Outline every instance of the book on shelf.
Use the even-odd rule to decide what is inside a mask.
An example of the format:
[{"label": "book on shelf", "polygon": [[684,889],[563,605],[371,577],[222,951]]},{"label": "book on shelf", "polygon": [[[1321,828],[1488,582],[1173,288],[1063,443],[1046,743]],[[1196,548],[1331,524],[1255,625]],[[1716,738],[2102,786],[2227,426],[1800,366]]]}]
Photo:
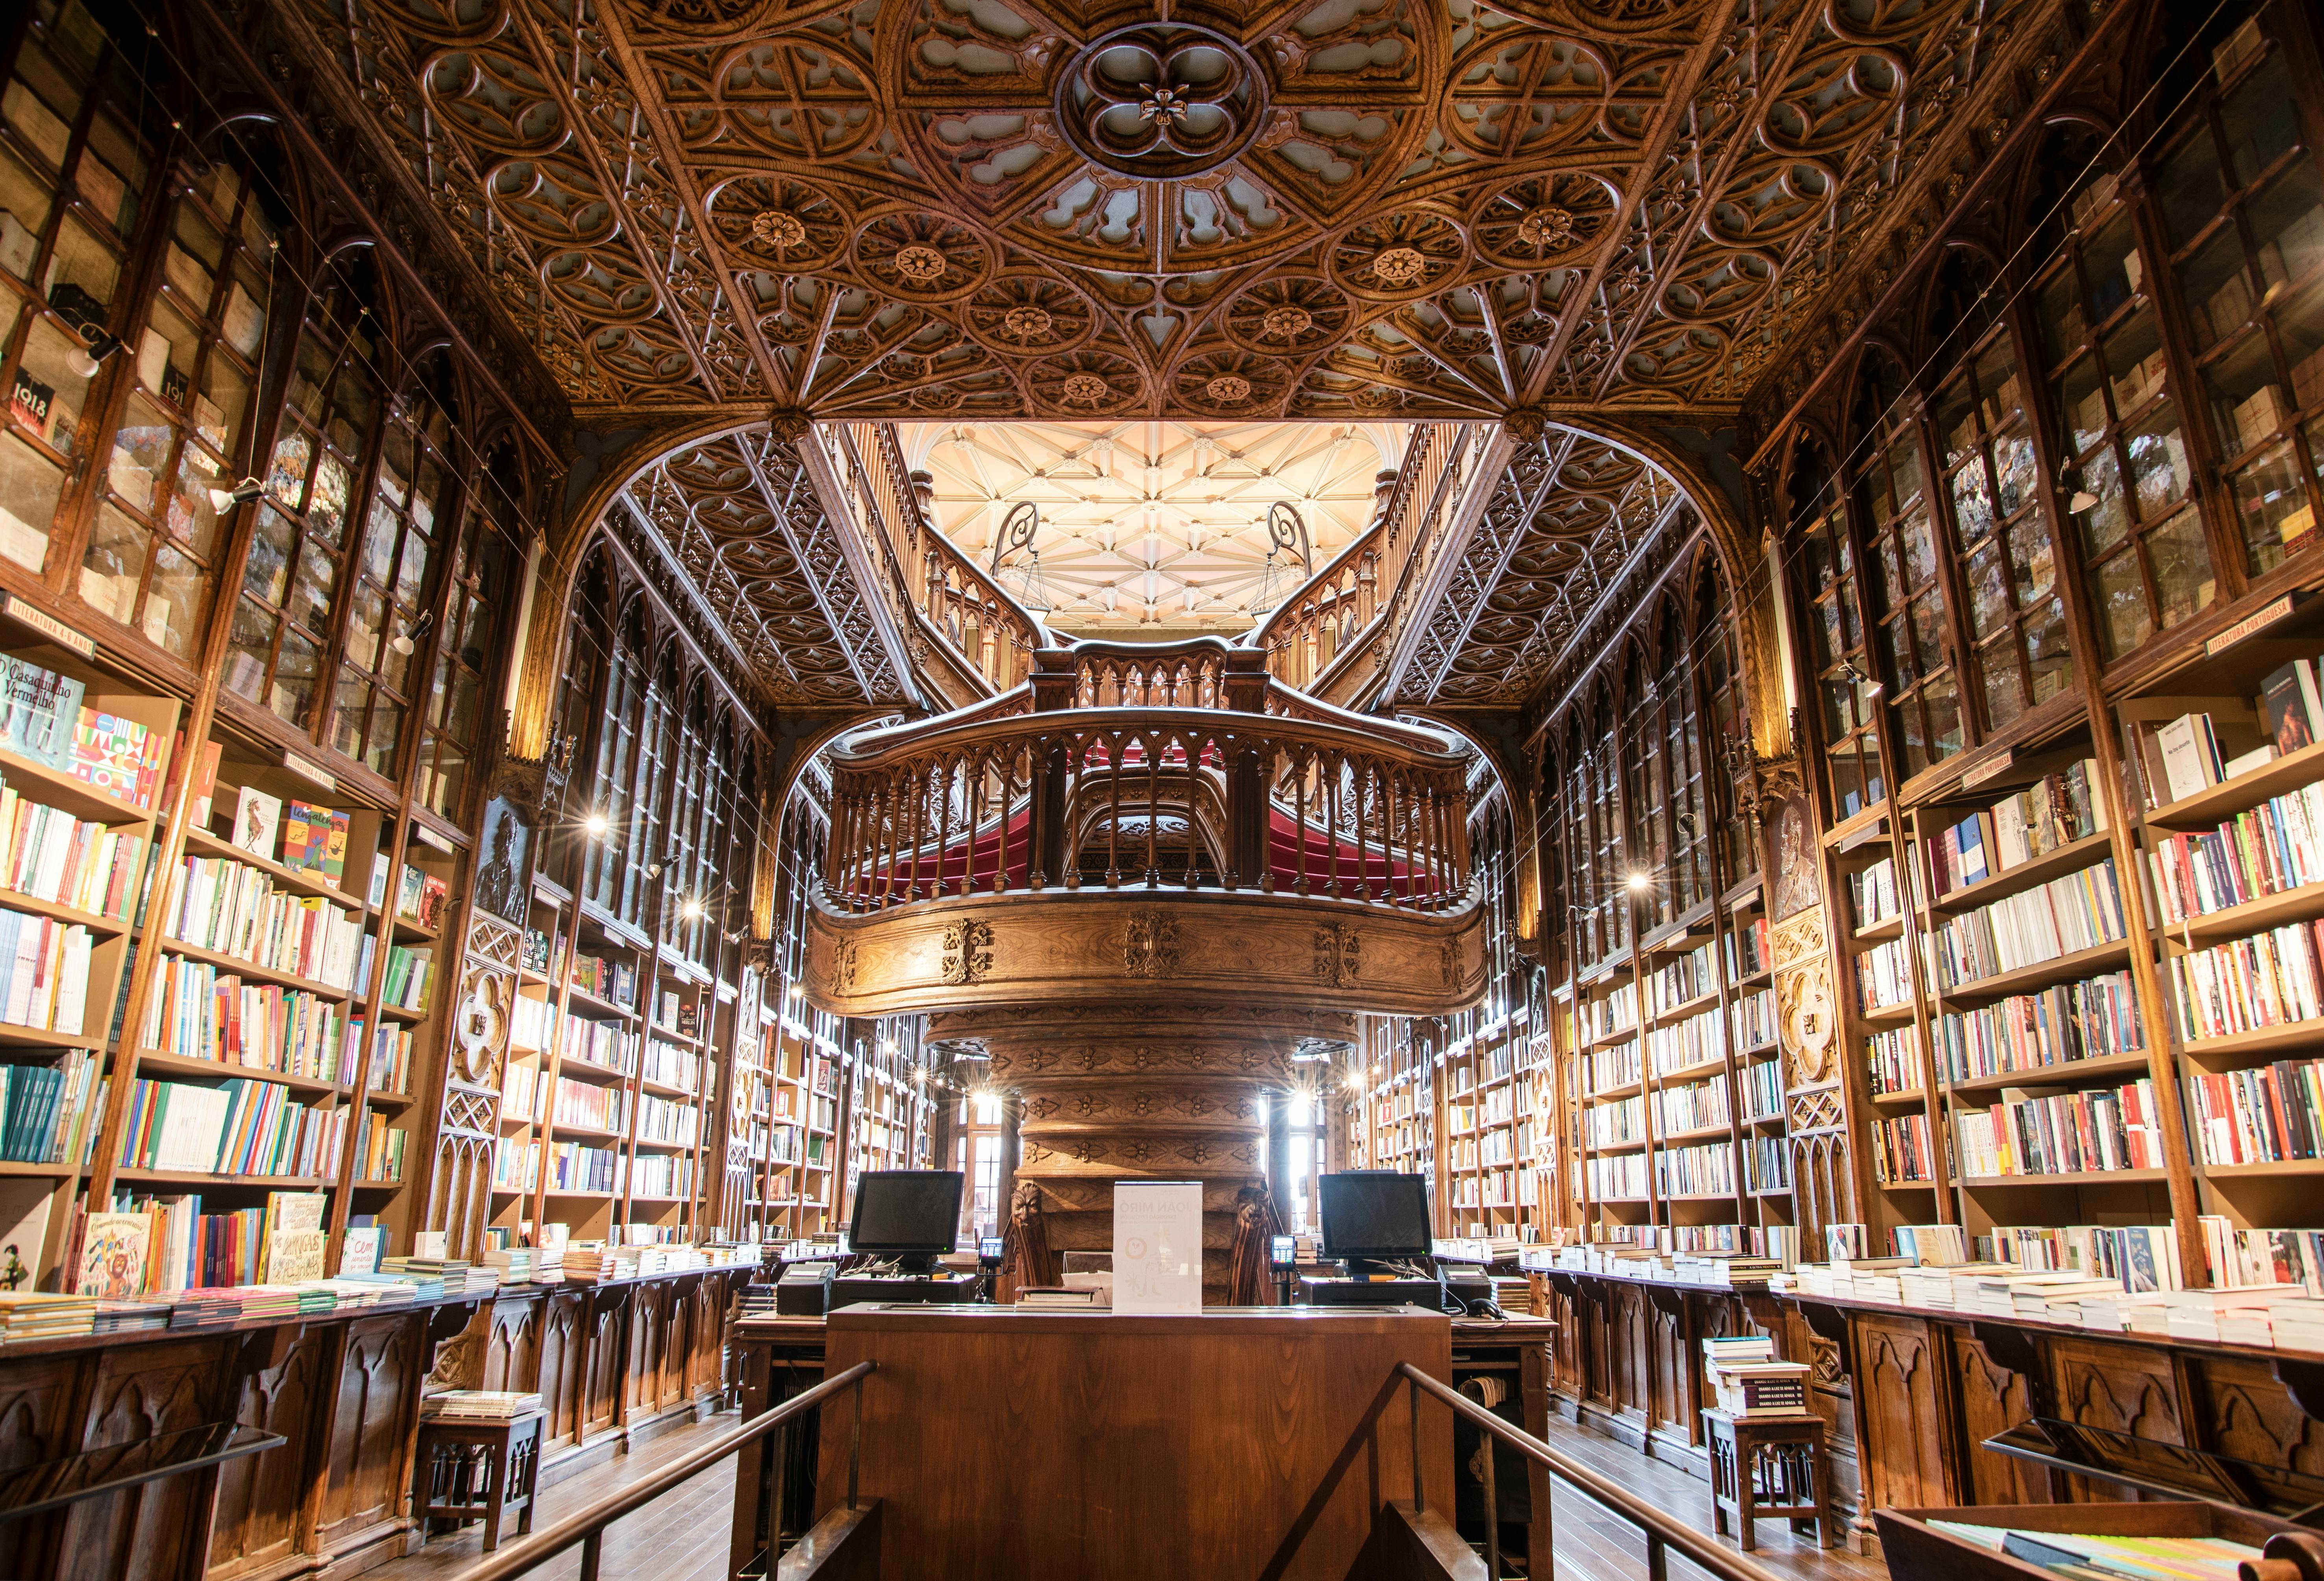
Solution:
[{"label": "book on shelf", "polygon": [[283,804],[280,799],[246,786],[237,790],[231,844],[240,850],[263,861],[273,861]]},{"label": "book on shelf", "polygon": [[91,1117],[88,1093],[97,1063],[88,1049],[68,1050],[57,1065],[0,1065],[0,1159],[26,1163],[62,1163],[68,1156],[72,1131],[76,1122]]},{"label": "book on shelf", "polygon": [[164,734],[124,716],[80,707],[74,726],[71,754],[65,771],[98,792],[142,811],[150,807],[162,772]]},{"label": "book on shelf", "polygon": [[2147,857],[2162,913],[2167,924],[2203,916],[2324,880],[2324,782],[2311,782],[2271,798],[2206,831],[2159,833]]},{"label": "book on shelf", "polygon": [[2189,1069],[2184,1079],[2191,1124],[2206,1165],[2227,1166],[2324,1159],[2324,1061],[2281,1060],[2266,1066],[2222,1073]]},{"label": "book on shelf", "polygon": [[325,1278],[327,1234],[323,1225],[327,1198],[322,1192],[269,1192],[262,1229],[264,1252],[260,1278],[269,1282],[291,1283]]},{"label": "book on shelf", "polygon": [[343,1235],[339,1276],[377,1272],[385,1250],[387,1233],[384,1227],[373,1224],[357,1225],[351,1224]]},{"label": "book on shelf", "polygon": [[80,680],[49,670],[26,659],[0,655],[0,747],[58,772],[69,772],[85,686]]},{"label": "book on shelf", "polygon": [[79,1254],[73,1286],[80,1295],[102,1298],[131,1298],[143,1291],[151,1235],[151,1222],[144,1214],[92,1210],[83,1216]]},{"label": "book on shelf", "polygon": [[1986,1110],[1963,1108],[1956,1114],[1954,1141],[1962,1174],[1973,1178],[2093,1173],[2163,1168],[2159,1114],[2151,1078],[2143,1077],[2113,1088],[2004,1087],[1999,1101]]},{"label": "book on shelf", "polygon": [[2263,725],[2268,741],[2277,755],[2286,755],[2324,741],[2324,696],[2319,696],[2317,660],[2303,656],[2280,666],[2263,679],[2259,700]]},{"label": "book on shelf", "polygon": [[344,875],[351,815],[345,810],[324,808],[294,800],[285,803],[281,834],[281,865],[293,871],[314,872],[336,887]]}]

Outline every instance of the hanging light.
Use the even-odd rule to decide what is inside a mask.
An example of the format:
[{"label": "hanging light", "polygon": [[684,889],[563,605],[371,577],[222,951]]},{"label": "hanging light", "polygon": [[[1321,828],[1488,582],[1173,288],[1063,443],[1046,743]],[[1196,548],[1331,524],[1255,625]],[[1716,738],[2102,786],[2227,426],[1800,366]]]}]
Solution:
[{"label": "hanging light", "polygon": [[608,818],[600,810],[593,810],[585,818],[583,826],[586,833],[592,838],[603,838],[610,827]]},{"label": "hanging light", "polygon": [[72,348],[66,355],[67,366],[78,377],[86,379],[94,377],[104,361],[124,348],[120,337],[100,329],[89,336],[85,346]]},{"label": "hanging light", "polygon": [[418,642],[423,639],[432,628],[435,617],[433,611],[425,611],[416,620],[408,624],[406,630],[391,640],[390,646],[399,654],[408,656],[413,652]]},{"label": "hanging light", "polygon": [[687,921],[699,920],[704,914],[705,909],[701,901],[697,898],[688,898],[681,906],[681,916]]},{"label": "hanging light", "polygon": [[1644,870],[1637,870],[1629,874],[1626,882],[1630,892],[1634,893],[1645,893],[1652,887],[1652,876]]},{"label": "hanging light", "polygon": [[212,486],[207,491],[215,511],[221,513],[235,505],[256,500],[263,492],[263,486],[255,476],[247,476],[232,486]]}]

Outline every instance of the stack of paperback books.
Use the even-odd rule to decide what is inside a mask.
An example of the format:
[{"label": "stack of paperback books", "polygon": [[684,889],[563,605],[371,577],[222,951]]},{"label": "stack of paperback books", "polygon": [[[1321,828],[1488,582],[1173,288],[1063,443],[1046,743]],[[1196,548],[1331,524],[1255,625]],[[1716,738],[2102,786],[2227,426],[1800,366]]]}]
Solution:
[{"label": "stack of paperback books", "polygon": [[423,1415],[437,1419],[493,1420],[512,1419],[540,1411],[543,1406],[540,1393],[503,1391],[454,1390],[426,1396],[423,1404]]}]

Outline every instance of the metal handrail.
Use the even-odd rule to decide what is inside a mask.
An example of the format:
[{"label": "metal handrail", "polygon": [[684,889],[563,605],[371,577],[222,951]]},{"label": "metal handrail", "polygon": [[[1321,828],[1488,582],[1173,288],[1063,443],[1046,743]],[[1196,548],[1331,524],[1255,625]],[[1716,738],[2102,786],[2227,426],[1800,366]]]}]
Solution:
[{"label": "metal handrail", "polygon": [[876,1369],[876,1362],[867,1360],[800,1393],[709,1445],[563,1521],[536,1537],[463,1573],[463,1581],[501,1581],[530,1572],[579,1542],[582,1546],[578,1581],[597,1581],[604,1527],[632,1512],[772,1430],[819,1406],[844,1388],[853,1386],[854,1424],[850,1456],[847,1507],[856,1507],[862,1432],[862,1381]]},{"label": "metal handrail", "polygon": [[[1425,1391],[1461,1417],[1545,1467],[1582,1493],[1640,1528],[1646,1540],[1648,1581],[1666,1581],[1666,1549],[1673,1549],[1720,1581],[1777,1581],[1772,1572],[1676,1521],[1623,1487],[1507,1421],[1409,1363],[1399,1363],[1396,1370],[1411,1386],[1416,1446],[1418,1393]],[[1493,1455],[1481,1455],[1488,1532],[1488,1575],[1499,1575],[1498,1505]],[[1415,1509],[1421,1507],[1418,1458],[1416,1452],[1414,1484]]]}]

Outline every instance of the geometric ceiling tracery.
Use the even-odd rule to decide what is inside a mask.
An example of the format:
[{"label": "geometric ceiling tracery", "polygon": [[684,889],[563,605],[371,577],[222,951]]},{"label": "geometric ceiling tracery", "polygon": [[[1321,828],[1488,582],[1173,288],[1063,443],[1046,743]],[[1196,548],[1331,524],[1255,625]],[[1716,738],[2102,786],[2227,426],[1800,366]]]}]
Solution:
[{"label": "geometric ceiling tracery", "polygon": [[1536,441],[1520,448],[1494,489],[1446,592],[1432,611],[1413,658],[1393,683],[1393,701],[1405,706],[1511,707],[1525,702],[1549,674],[1595,607],[1618,582],[1625,568],[1688,503],[1683,490],[1659,466],[1593,436],[1552,426]]},{"label": "geometric ceiling tracery", "polygon": [[1393,418],[1627,406],[1733,406],[1765,382],[1870,262],[1990,133],[2024,22],[2057,0],[1301,0],[1243,8],[985,0],[302,0],[305,23],[508,315],[577,407],[773,406],[861,418]]},{"label": "geometric ceiling tracery", "polygon": [[802,706],[894,705],[906,695],[830,519],[814,493],[797,451],[760,427],[694,446],[644,468],[622,493],[631,509],[655,531],[767,702]]}]

